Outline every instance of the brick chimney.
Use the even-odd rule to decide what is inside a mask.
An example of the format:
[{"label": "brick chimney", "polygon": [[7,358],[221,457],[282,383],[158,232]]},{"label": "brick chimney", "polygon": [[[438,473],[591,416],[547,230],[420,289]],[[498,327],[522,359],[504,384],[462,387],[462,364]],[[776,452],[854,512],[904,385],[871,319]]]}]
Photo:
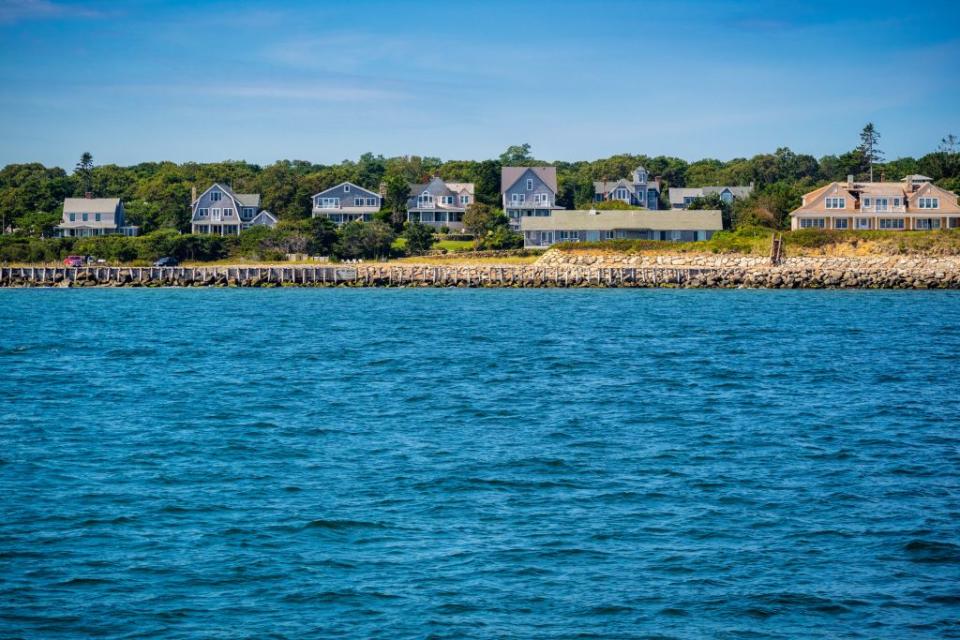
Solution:
[{"label": "brick chimney", "polygon": [[93,197],[93,193],[88,191],[89,192],[85,192],[84,197],[87,199],[92,199]]},{"label": "brick chimney", "polygon": [[191,202],[195,202],[197,198],[197,190],[195,184],[191,189]]}]

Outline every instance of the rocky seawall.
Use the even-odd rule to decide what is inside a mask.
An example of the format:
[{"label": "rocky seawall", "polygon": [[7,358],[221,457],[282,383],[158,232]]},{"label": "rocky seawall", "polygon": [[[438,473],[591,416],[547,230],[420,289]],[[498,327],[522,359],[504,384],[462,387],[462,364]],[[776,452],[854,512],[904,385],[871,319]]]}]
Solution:
[{"label": "rocky seawall", "polygon": [[878,257],[856,258],[817,257],[791,258],[773,266],[769,259],[746,256],[699,256],[557,255],[551,252],[532,265],[450,265],[384,264],[286,267],[176,267],[172,268],[126,267],[0,267],[0,287],[380,287],[513,287],[520,288],[569,287],[780,288],[877,288],[900,289],[960,289],[960,257]]}]

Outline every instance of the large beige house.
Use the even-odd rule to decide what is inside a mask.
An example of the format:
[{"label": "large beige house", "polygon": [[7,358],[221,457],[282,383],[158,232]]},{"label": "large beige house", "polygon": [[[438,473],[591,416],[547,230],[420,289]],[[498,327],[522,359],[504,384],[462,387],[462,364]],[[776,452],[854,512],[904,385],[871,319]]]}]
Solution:
[{"label": "large beige house", "polygon": [[856,182],[851,175],[846,182],[834,182],[804,195],[801,206],[790,214],[792,230],[808,228],[846,230],[922,230],[960,228],[960,208],[957,195],[933,184],[931,178],[919,175],[910,175],[899,182]]}]

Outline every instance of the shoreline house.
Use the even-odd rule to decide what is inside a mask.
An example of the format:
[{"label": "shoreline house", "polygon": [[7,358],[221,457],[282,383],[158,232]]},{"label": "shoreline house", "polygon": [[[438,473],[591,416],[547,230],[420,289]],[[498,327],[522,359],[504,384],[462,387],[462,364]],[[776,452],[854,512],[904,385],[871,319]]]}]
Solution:
[{"label": "shoreline house", "polygon": [[639,239],[681,242],[701,241],[710,239],[714,233],[723,230],[722,217],[720,210],[675,211],[623,210],[562,210],[548,217],[524,217],[521,222],[521,230],[524,240],[524,248],[545,248],[559,242],[582,242],[624,239]]},{"label": "shoreline house", "polygon": [[312,196],[312,218],[325,217],[339,226],[345,223],[354,221],[369,222],[373,220],[374,214],[380,210],[382,203],[382,198],[380,194],[364,188],[350,182],[343,182],[337,185]]},{"label": "shoreline house", "polygon": [[257,226],[276,227],[277,219],[269,211],[260,209],[260,194],[237,194],[229,187],[216,182],[198,197],[194,194],[192,203],[191,234],[239,235],[241,231]]},{"label": "shoreline house", "polygon": [[475,202],[475,185],[471,183],[447,182],[436,176],[424,184],[411,184],[409,197],[407,203],[407,218],[409,222],[420,223],[437,228],[447,227],[451,230],[460,231],[464,229],[463,216],[468,206]]},{"label": "shoreline house", "polygon": [[562,210],[563,207],[555,206],[558,188],[556,167],[547,166],[545,167],[503,167],[501,173],[501,188],[503,208],[509,220],[510,229],[519,231],[521,219],[529,217],[549,217],[554,210]]},{"label": "shoreline house", "polygon": [[64,202],[61,223],[55,229],[55,236],[60,237],[88,237],[108,235],[136,236],[139,232],[139,227],[125,224],[125,208],[120,198],[94,198],[88,192],[84,198],[66,198]]},{"label": "shoreline house", "polygon": [[919,175],[908,175],[900,182],[857,182],[851,174],[845,182],[835,182],[803,195],[801,207],[790,213],[792,229],[881,230],[930,230],[952,228],[960,228],[960,210],[957,195],[933,184],[930,177]]},{"label": "shoreline house", "polygon": [[631,173],[631,181],[624,178],[614,181],[594,181],[595,200],[599,202],[603,201],[618,200],[632,206],[637,206],[652,210],[659,210],[659,201],[661,190],[661,181],[658,176],[651,180],[648,173],[642,165]]},{"label": "shoreline house", "polygon": [[688,188],[674,187],[670,188],[668,193],[671,209],[685,209],[696,199],[716,194],[724,203],[731,204],[734,199],[750,197],[754,189],[754,183],[747,186],[709,186]]}]

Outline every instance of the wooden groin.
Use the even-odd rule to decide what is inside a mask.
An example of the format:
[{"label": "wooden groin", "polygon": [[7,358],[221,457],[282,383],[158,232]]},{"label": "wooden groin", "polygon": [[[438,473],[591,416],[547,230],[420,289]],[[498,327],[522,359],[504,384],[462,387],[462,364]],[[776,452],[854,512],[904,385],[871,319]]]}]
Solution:
[{"label": "wooden groin", "polygon": [[344,265],[269,267],[220,266],[212,267],[0,267],[0,287],[101,286],[105,287],[210,286],[259,287],[288,286],[427,287],[641,287],[684,286],[717,270],[706,268],[653,268],[515,265],[449,266],[375,264],[371,265]]}]

